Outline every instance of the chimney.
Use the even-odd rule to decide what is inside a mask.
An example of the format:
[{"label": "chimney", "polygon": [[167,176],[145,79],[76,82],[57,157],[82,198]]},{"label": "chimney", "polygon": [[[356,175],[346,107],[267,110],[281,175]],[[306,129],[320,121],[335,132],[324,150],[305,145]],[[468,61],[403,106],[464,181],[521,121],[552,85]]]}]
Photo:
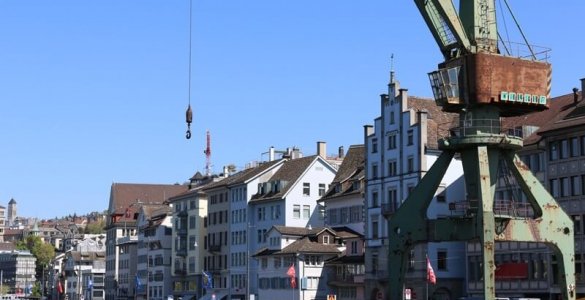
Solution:
[{"label": "chimney", "polygon": [[273,146],[272,145],[269,149],[269,159],[267,160],[271,161],[274,161],[275,157],[275,150]]},{"label": "chimney", "polygon": [[373,134],[374,133],[373,126],[371,125],[364,125],[364,137],[367,137]]},{"label": "chimney", "polygon": [[223,175],[224,177],[228,177],[229,173],[228,175],[228,166],[224,166],[223,169]]},{"label": "chimney", "polygon": [[573,92],[574,104],[577,104],[578,102],[578,88],[574,87],[572,90]]},{"label": "chimney", "polygon": [[318,141],[317,144],[317,155],[325,159],[326,159],[326,142]]},{"label": "chimney", "polygon": [[581,78],[583,79],[580,79],[581,83],[581,98],[582,100],[585,99],[585,91],[584,93],[585,87],[585,78]]},{"label": "chimney", "polygon": [[344,157],[344,147],[342,146],[341,145],[338,149],[338,157],[341,159],[345,158]]}]

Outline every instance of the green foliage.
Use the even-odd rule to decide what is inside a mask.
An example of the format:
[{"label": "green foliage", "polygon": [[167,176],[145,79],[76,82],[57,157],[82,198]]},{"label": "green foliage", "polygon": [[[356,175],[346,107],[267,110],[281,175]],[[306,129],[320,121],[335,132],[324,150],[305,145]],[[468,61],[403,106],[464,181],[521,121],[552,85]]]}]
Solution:
[{"label": "green foliage", "polygon": [[3,285],[1,289],[0,290],[0,294],[5,295],[3,294],[8,294],[10,291],[10,287],[7,285]]},{"label": "green foliage", "polygon": [[99,220],[92,222],[86,225],[85,232],[87,234],[96,234],[105,233],[105,222],[103,219],[99,219]]},{"label": "green foliage", "polygon": [[41,287],[40,282],[36,282],[33,287],[32,292],[32,296],[36,296],[38,297],[42,295]]},{"label": "green foliage", "polygon": [[41,274],[43,267],[49,264],[51,260],[55,255],[55,251],[53,246],[48,243],[44,243],[41,238],[37,236],[29,235],[23,240],[18,241],[16,247],[20,250],[29,250],[36,259],[36,269],[37,275]]}]

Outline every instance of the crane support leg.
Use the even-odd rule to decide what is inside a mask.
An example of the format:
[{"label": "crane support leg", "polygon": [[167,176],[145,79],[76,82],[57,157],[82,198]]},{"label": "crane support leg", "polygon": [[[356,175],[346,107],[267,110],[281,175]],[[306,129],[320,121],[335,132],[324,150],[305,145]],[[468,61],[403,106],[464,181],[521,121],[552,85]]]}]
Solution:
[{"label": "crane support leg", "polygon": [[428,241],[428,235],[427,226],[423,225],[427,223],[427,209],[440,183],[443,178],[454,155],[453,151],[444,151],[399,208],[394,215],[390,216],[388,222],[389,247],[388,262],[388,266],[390,283],[387,290],[388,299],[402,299],[404,277],[406,270],[406,264],[410,249],[415,245],[424,242]]}]

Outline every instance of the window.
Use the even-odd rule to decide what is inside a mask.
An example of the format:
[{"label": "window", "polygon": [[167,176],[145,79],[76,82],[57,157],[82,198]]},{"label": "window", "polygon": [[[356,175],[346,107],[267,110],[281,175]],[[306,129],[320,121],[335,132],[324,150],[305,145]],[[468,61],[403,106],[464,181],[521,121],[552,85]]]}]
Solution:
[{"label": "window", "polygon": [[582,232],[582,216],[580,215],[572,215],[572,219],[574,224],[574,233],[577,234],[581,234]]},{"label": "window", "polygon": [[323,235],[323,244],[329,244],[329,236],[325,235],[324,237]]},{"label": "window", "polygon": [[300,219],[300,205],[293,205],[293,218],[298,219]]},{"label": "window", "polygon": [[551,195],[556,198],[560,196],[559,192],[558,179],[551,179],[549,182],[549,190]]},{"label": "window", "polygon": [[350,222],[353,223],[360,222],[362,221],[363,209],[363,205],[356,205],[358,206],[354,206],[350,207]]},{"label": "window", "polygon": [[565,159],[569,157],[569,151],[568,140],[565,139],[561,141],[560,146],[560,159]]},{"label": "window", "polygon": [[437,250],[437,269],[440,270],[447,270],[447,250],[443,249],[439,249],[441,250]]},{"label": "window", "polygon": [[560,181],[561,197],[565,197],[569,196],[570,189],[569,188],[569,179],[568,177],[564,177],[560,179]]},{"label": "window", "polygon": [[392,134],[388,136],[388,148],[389,150],[396,149],[397,145],[396,144],[396,135],[394,134]]},{"label": "window", "polygon": [[310,215],[310,206],[308,205],[303,205],[303,219],[309,219]]},{"label": "window", "polygon": [[303,195],[308,196],[310,196],[310,183],[306,182],[304,183],[303,184]]},{"label": "window", "polygon": [[554,141],[549,144],[549,160],[552,161],[557,160],[559,157],[559,143],[558,141]]},{"label": "window", "polygon": [[334,225],[339,223],[338,216],[338,209],[329,209],[328,212],[328,222],[326,222],[330,225]]},{"label": "window", "polygon": [[576,157],[581,155],[580,148],[580,144],[579,139],[578,137],[574,137],[570,139],[570,156],[572,157]]},{"label": "window", "polygon": [[378,220],[378,216],[372,216],[372,224],[371,222],[372,236],[371,234],[372,239],[378,239],[379,237],[379,231],[378,224],[379,224]]},{"label": "window", "polygon": [[572,176],[571,179],[571,195],[574,196],[581,195],[582,191],[581,190],[581,181],[579,176]]},{"label": "window", "polygon": [[373,153],[377,153],[378,149],[378,141],[375,137],[373,140],[372,138],[371,147],[372,147],[371,152]]},{"label": "window", "polygon": [[379,205],[378,195],[378,191],[372,191],[371,207],[378,207]]},{"label": "window", "polygon": [[399,205],[399,202],[397,194],[397,189],[395,188],[390,188],[388,191],[388,200],[392,210],[392,212],[394,212],[398,209]]},{"label": "window", "polygon": [[351,254],[357,254],[358,242],[356,241],[352,241],[351,244]]},{"label": "window", "polygon": [[376,178],[378,177],[378,166],[377,164],[373,164],[372,167],[372,175],[371,177],[375,179]]},{"label": "window", "polygon": [[410,173],[414,172],[414,160],[413,156],[409,156],[407,159],[407,164],[408,172]]},{"label": "window", "polygon": [[319,183],[318,186],[318,194],[320,197],[325,195],[326,187],[327,186],[323,183]]},{"label": "window", "polygon": [[414,130],[408,130],[407,143],[408,146],[413,145],[414,136],[413,131]]},{"label": "window", "polygon": [[390,124],[394,124],[395,122],[395,115],[393,111],[391,111],[390,114]]},{"label": "window", "polygon": [[265,212],[265,207],[258,207],[258,220],[260,221],[265,220],[266,217]]},{"label": "window", "polygon": [[389,160],[388,163],[388,176],[396,176],[397,174],[397,161],[395,160]]}]

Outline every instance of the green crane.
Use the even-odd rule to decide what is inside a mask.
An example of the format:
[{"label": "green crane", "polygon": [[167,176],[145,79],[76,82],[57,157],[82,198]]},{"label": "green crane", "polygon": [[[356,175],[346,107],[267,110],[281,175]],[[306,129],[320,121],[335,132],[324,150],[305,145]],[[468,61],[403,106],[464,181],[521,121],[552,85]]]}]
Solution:
[{"label": "green crane", "polygon": [[[417,244],[446,241],[477,241],[482,245],[483,287],[485,299],[496,299],[494,254],[496,242],[505,241],[545,243],[552,249],[558,262],[559,284],[563,299],[575,300],[574,253],[573,222],[539,181],[515,154],[523,145],[522,138],[509,133],[501,127],[502,117],[517,116],[547,109],[550,96],[551,65],[533,58],[527,59],[501,55],[499,50],[494,0],[460,0],[459,15],[451,0],[414,0],[445,58],[436,71],[429,74],[435,100],[444,111],[459,113],[459,126],[450,130],[452,135],[439,139],[441,155],[399,208],[395,212],[387,214],[389,238],[388,268],[390,282],[387,293],[390,299],[402,299],[405,273],[410,250]],[[427,216],[427,209],[451,161],[456,154],[460,155],[463,167],[466,190],[466,212],[458,216],[430,220]],[[510,175],[524,194],[534,214],[529,216],[495,213],[494,208],[494,198],[500,161],[505,163]]]}]

